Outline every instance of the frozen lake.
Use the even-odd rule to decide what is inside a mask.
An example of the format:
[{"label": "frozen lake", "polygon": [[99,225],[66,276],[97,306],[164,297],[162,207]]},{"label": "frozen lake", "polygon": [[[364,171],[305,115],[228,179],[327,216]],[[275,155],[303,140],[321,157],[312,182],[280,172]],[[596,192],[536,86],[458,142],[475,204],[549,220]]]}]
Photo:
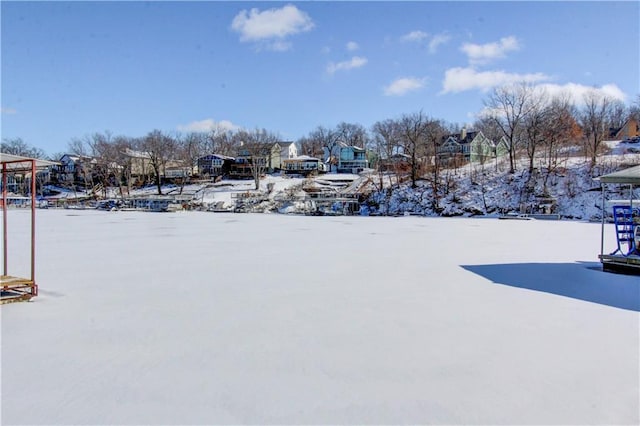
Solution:
[{"label": "frozen lake", "polygon": [[[599,271],[600,225],[582,222],[420,218],[316,217],[200,213],[196,212],[158,213],[39,210],[37,214],[37,279],[41,294],[31,302],[2,305],[2,424],[486,424],[640,424],[640,278]],[[28,274],[28,212],[11,210],[10,214],[10,274]]]}]

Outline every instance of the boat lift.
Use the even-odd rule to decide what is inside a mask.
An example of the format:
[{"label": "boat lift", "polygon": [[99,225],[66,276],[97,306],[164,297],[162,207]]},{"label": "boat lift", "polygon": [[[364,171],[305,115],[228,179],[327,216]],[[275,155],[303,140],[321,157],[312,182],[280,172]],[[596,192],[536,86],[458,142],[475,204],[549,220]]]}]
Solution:
[{"label": "boat lift", "polygon": [[[9,154],[0,153],[0,163],[2,171],[2,194],[3,238],[3,269],[0,278],[0,304],[21,301],[27,301],[38,295],[38,288],[35,278],[35,229],[36,189],[36,176],[37,170],[57,163]],[[7,188],[9,175],[18,173],[30,174],[31,178],[30,184],[31,234],[30,257],[30,278],[19,277],[10,275],[8,269],[8,223],[7,219],[8,207],[8,193]]]},{"label": "boat lift", "polygon": [[[640,200],[634,198],[634,187],[640,186],[640,165],[595,178],[601,183],[602,195],[602,217],[600,259],[604,271],[640,274]],[[606,255],[604,251],[605,229],[605,219],[606,215],[605,205],[606,185],[610,184],[629,185],[629,200],[621,200],[610,202],[612,210],[616,241],[616,250]]]}]

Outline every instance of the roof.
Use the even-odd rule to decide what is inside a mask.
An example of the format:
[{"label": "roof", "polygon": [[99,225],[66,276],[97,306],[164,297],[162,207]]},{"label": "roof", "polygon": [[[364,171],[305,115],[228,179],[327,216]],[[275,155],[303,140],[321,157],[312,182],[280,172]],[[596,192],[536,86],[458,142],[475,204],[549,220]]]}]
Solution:
[{"label": "roof", "polygon": [[306,155],[301,155],[296,157],[287,159],[283,159],[283,162],[304,161],[321,161],[320,159]]},{"label": "roof", "polygon": [[205,159],[209,157],[225,160],[234,160],[234,157],[226,156],[226,155],[211,153],[213,154],[209,154],[202,156],[198,157],[198,160]]},{"label": "roof", "polygon": [[288,147],[294,143],[291,141],[279,141],[275,143],[281,147],[281,148],[285,148]]},{"label": "roof", "polygon": [[640,165],[639,165],[629,168],[595,178],[602,183],[606,183],[629,184],[640,185]]},{"label": "roof", "polygon": [[341,146],[341,149],[347,149],[351,150],[355,152],[365,152],[365,149],[357,146],[349,145],[344,145],[346,146]]},{"label": "roof", "polygon": [[136,158],[149,159],[151,156],[149,152],[133,150],[129,148],[125,148],[124,154],[130,157]]},{"label": "roof", "polygon": [[35,160],[36,164],[35,163],[36,168],[40,169],[59,164],[60,163],[51,161],[38,159],[10,154],[0,153],[0,163],[5,164],[6,162],[6,168],[10,171],[27,171],[31,169],[30,161]]}]

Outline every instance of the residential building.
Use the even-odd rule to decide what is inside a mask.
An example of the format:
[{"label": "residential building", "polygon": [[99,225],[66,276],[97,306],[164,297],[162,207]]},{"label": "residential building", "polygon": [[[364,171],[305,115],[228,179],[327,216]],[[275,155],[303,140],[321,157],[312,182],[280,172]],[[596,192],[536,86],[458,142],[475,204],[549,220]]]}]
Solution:
[{"label": "residential building", "polygon": [[640,124],[638,120],[632,117],[628,118],[621,128],[611,130],[613,130],[611,133],[614,140],[627,140],[640,135]]},{"label": "residential building", "polygon": [[229,174],[231,167],[235,159],[231,157],[219,154],[208,154],[197,159],[198,174],[201,176],[214,178],[226,176]]},{"label": "residential building", "polygon": [[93,181],[93,169],[97,163],[96,159],[91,157],[73,154],[64,154],[59,160],[59,164],[52,167],[51,172],[52,182],[60,184],[77,184],[87,186]]},{"label": "residential building", "polygon": [[356,174],[368,168],[368,161],[366,157],[366,152],[364,148],[353,146],[349,146],[341,144],[339,151],[337,170],[338,173],[352,173]]},{"label": "residential building", "polygon": [[288,174],[300,174],[305,175],[322,173],[326,173],[326,168],[321,159],[304,155],[291,158],[283,159],[283,170]]},{"label": "residential building", "polygon": [[298,156],[298,152],[296,144],[294,142],[286,141],[277,142],[272,149],[269,165],[269,170],[279,170],[284,168],[284,160],[294,158]]}]

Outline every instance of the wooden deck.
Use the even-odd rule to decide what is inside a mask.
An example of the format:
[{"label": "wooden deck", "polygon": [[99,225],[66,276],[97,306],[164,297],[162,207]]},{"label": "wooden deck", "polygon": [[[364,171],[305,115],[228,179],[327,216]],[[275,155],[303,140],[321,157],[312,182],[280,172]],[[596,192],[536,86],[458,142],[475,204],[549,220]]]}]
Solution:
[{"label": "wooden deck", "polygon": [[33,280],[25,278],[3,275],[0,278],[0,285],[1,289],[0,294],[0,304],[22,301],[27,301],[37,295],[37,286]]},{"label": "wooden deck", "polygon": [[618,255],[600,255],[599,257],[602,263],[604,271],[615,272],[640,275],[640,256],[636,255],[630,255],[626,256]]}]

